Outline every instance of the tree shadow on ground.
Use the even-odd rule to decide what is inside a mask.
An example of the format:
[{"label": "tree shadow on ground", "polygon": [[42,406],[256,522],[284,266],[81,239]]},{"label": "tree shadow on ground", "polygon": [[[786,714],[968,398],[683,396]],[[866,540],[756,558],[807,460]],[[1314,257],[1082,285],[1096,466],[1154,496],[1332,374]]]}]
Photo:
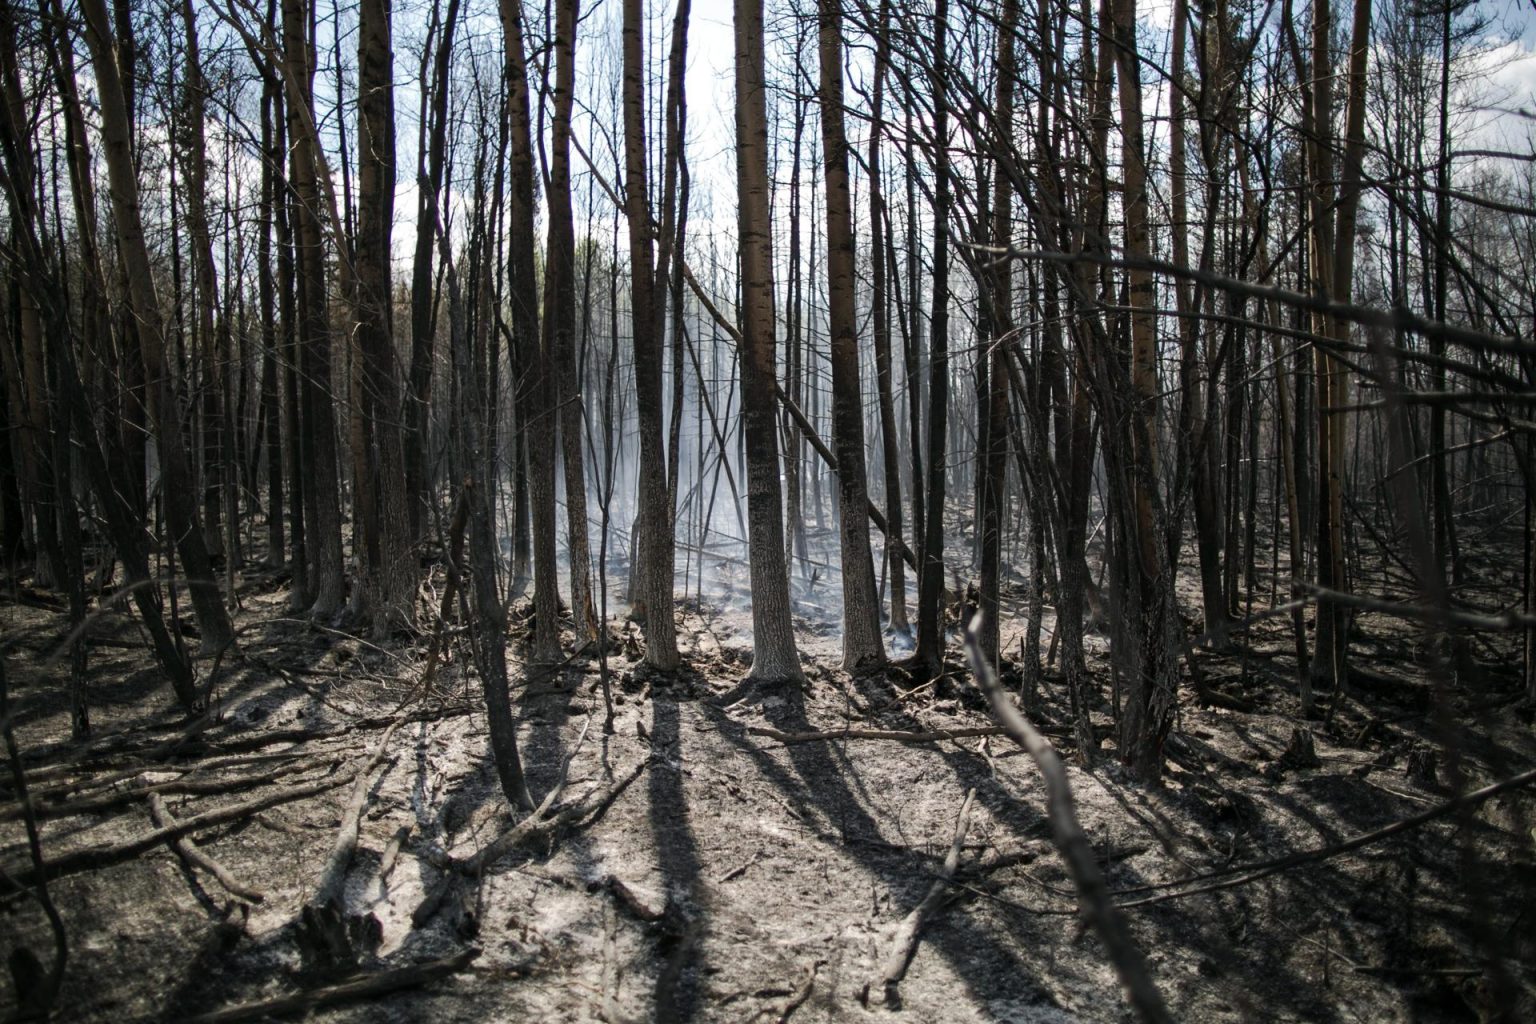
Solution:
[{"label": "tree shadow on ground", "polygon": [[[794,807],[807,823],[820,821],[828,830],[823,847],[884,884],[901,916],[919,902],[933,880],[926,870],[913,870],[913,851],[895,845],[881,846],[882,828],[858,794],[857,769],[845,753],[826,743],[789,744],[783,748],[791,762],[787,769],[766,750],[748,739],[741,723],[706,703],[706,715],[716,727]],[[1036,1005],[1056,1005],[1041,986],[1031,981],[1029,967],[989,929],[979,924],[968,911],[954,910],[932,924],[923,935],[923,947],[937,950],[980,1002],[1025,999]],[[764,702],[765,715],[772,726],[785,732],[812,731],[801,690],[790,685]],[[975,776],[980,801],[1006,818],[1017,818],[999,799],[1002,790],[988,784],[983,773]]]}]

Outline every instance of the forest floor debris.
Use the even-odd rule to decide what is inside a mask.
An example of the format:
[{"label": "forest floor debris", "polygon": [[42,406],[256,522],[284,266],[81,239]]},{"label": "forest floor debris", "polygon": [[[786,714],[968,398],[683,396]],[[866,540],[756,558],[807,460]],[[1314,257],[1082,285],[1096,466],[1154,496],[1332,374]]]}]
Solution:
[{"label": "forest floor debris", "polygon": [[[1079,927],[1071,878],[1051,848],[1041,777],[1006,739],[961,664],[935,681],[839,671],[836,631],[802,633],[808,689],[744,686],[750,617],[699,599],[680,611],[687,671],[664,678],[617,651],[612,662],[617,731],[601,736],[603,707],[593,650],[522,686],[519,735],[535,796],[556,795],[540,814],[513,816],[499,792],[467,654],[448,643],[430,695],[411,672],[433,639],[387,651],[280,617],[281,594],[246,594],[241,656],[224,666],[211,714],[190,726],[166,710],[141,654],[115,644],[94,650],[97,739],[73,745],[46,637],[59,612],[31,601],[4,607],[16,728],[33,783],[51,892],[69,932],[70,954],[60,1020],[247,1019],[300,1012],[315,1020],[714,1020],[1035,1022],[1122,1021],[1130,1014],[1099,938]],[[1404,685],[1370,687],[1300,739],[1279,618],[1224,654],[1199,653],[1208,680],[1257,709],[1203,706],[1189,681],[1162,791],[1134,787],[1114,762],[1113,739],[1091,771],[1062,746],[1084,833],[1175,1020],[1451,1021],[1535,1017],[1536,792],[1517,786],[1444,810],[1456,796],[1530,772],[1536,742],[1498,674],[1450,707],[1422,703],[1426,672],[1413,659],[1380,654],[1371,669]],[[348,920],[368,921],[352,964],[306,961],[297,922],[347,835],[348,818],[358,830],[333,891]],[[0,794],[0,860],[13,887],[33,876],[10,789]],[[43,914],[13,895],[0,910],[12,942],[46,958],[51,942]],[[858,997],[909,938],[902,925],[925,905],[893,1009]],[[1331,857],[1307,856],[1429,813],[1430,818]],[[1363,643],[1403,646],[1403,625],[1365,621]],[[1042,726],[1066,722],[1060,683],[1047,676]],[[10,980],[0,987],[0,1015],[16,1008]],[[1464,737],[1447,765],[1445,729]],[[1436,771],[1425,771],[1424,751],[1441,751]],[[1508,981],[1518,1002],[1493,1005]]]}]

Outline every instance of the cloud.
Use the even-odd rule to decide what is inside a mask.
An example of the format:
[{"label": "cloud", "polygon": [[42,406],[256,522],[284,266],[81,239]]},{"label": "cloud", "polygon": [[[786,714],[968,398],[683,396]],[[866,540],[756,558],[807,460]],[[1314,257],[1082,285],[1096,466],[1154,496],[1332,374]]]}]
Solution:
[{"label": "cloud", "polygon": [[1472,67],[1457,90],[1457,104],[1467,112],[1467,121],[1461,129],[1458,148],[1508,151],[1519,154],[1531,153],[1536,143],[1536,52],[1520,41],[1496,42],[1471,57]]}]

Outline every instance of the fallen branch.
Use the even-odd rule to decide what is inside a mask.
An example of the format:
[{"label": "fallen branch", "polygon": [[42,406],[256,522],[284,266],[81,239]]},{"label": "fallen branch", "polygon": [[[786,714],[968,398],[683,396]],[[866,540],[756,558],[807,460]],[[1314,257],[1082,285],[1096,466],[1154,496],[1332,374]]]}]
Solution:
[{"label": "fallen branch", "polygon": [[181,724],[176,734],[165,739],[152,741],[142,738],[132,738],[128,732],[113,733],[90,740],[72,750],[51,752],[62,756],[43,761],[28,770],[29,782],[49,781],[75,773],[113,767],[125,756],[138,755],[142,761],[155,761],[170,755],[217,723],[212,713],[205,713]]},{"label": "fallen branch", "polygon": [[[283,777],[315,769],[330,759],[323,755],[306,761],[297,756],[288,764],[261,772],[230,778],[182,778],[164,782],[127,788],[106,795],[39,805],[33,808],[40,821],[98,813],[130,805],[146,797],[170,795],[224,795],[268,785]],[[0,809],[0,822],[20,815],[19,804]],[[130,777],[144,773],[129,773]]]},{"label": "fallen branch", "polygon": [[335,776],[301,785],[237,804],[209,811],[180,821],[177,825],[162,827],[136,837],[72,852],[45,862],[39,867],[12,873],[15,883],[21,886],[35,886],[40,878],[50,880],[85,871],[103,868],[128,861],[158,846],[209,828],[246,818],[280,805],[315,796],[347,784],[355,778],[355,773],[342,773]]},{"label": "fallen branch", "polygon": [[[183,836],[170,841],[171,847],[191,869],[197,868],[214,877],[224,889],[234,896],[252,904],[261,904],[265,898],[264,893],[244,885],[234,878],[224,866],[197,848],[188,837]],[[147,799],[152,819],[157,827],[174,828],[177,824],[159,793],[151,793]]]},{"label": "fallen branch", "polygon": [[997,726],[969,727],[920,731],[911,731],[849,728],[841,730],[786,733],[770,727],[750,726],[746,729],[749,734],[766,737],[787,745],[811,742],[851,739],[884,740],[899,742],[924,743],[975,737],[1005,735],[1007,730]]},{"label": "fallen branch", "polygon": [[357,846],[361,816],[369,800],[369,793],[373,784],[373,773],[381,761],[399,724],[397,721],[387,729],[366,765],[357,773],[354,786],[343,815],[341,825],[314,895],[310,902],[317,906],[339,901],[346,875]]},{"label": "fallen branch", "polygon": [[648,758],[640,761],[627,773],[608,787],[571,804],[552,815],[548,814],[549,799],[537,810],[471,858],[449,861],[447,867],[460,874],[476,875],[515,849],[552,836],[564,829],[586,820],[594,820],[643,772],[650,762]]},{"label": "fallen branch", "polygon": [[813,992],[818,971],[823,962],[818,960],[813,962],[806,972],[806,977],[802,984],[779,1005],[767,1012],[776,1013],[775,1020],[776,1024],[786,1024],[793,1013],[807,1001]]},{"label": "fallen branch", "polygon": [[[1182,891],[1165,893],[1119,904],[1122,908],[1137,908],[1165,901],[1243,885],[1294,868],[1327,860],[1421,826],[1455,811],[1481,803],[1501,793],[1536,783],[1536,768],[1426,809],[1420,813],[1338,843],[1269,860],[1234,866],[1191,878],[1121,890],[1115,896],[1174,888]],[[1183,888],[1207,880],[1212,884]]]},{"label": "fallen branch", "polygon": [[301,909],[297,937],[301,950],[309,960],[328,968],[340,965],[356,965],[361,952],[374,946],[382,935],[377,921],[371,914],[351,915],[345,911],[344,884],[358,844],[361,817],[370,800],[370,792],[376,782],[375,773],[399,724],[395,722],[387,729],[365,766],[358,772],[335,839],[313,896]]},{"label": "fallen branch", "polygon": [[957,870],[968,827],[970,814],[975,798],[974,788],[967,792],[956,822],[952,843],[939,874],[930,886],[924,898],[905,918],[897,931],[893,945],[883,964],[877,982],[884,1004],[892,1008],[900,1008],[900,999],[897,988],[915,954],[920,934],[927,921],[939,908],[947,897],[948,883]]},{"label": "fallen branch", "polygon": [[210,1013],[183,1019],[183,1024],[227,1024],[306,1012],[319,1007],[380,996],[424,985],[460,972],[480,954],[478,949],[470,949],[451,957],[356,976],[343,981],[272,999],[238,1005]]},{"label": "fallen branch", "polygon": [[1143,1020],[1157,1024],[1171,1024],[1173,1020],[1154,983],[1141,952],[1134,943],[1109,895],[1092,847],[1077,820],[1072,793],[1064,767],[1053,747],[1011,703],[994,671],[981,652],[979,631],[982,615],[974,616],[966,634],[966,649],[974,675],[1010,736],[1032,756],[1045,783],[1048,813],[1053,826],[1053,841],[1067,866],[1078,892],[1082,913],[1101,938],[1133,1008]]},{"label": "fallen branch", "polygon": [[[150,770],[178,772],[183,778],[193,775],[226,768],[260,764],[287,763],[318,755],[315,751],[290,750],[281,752],[219,756],[183,764],[139,765],[94,776],[90,770],[81,771],[71,778],[55,772],[55,778],[65,779],[43,787],[28,787],[35,803],[59,803],[72,795],[83,799],[102,791],[107,791],[121,783],[133,780]],[[0,821],[12,817],[13,809],[0,810]],[[345,747],[336,747],[323,752],[332,753]]]},{"label": "fallen branch", "polygon": [[621,908],[633,917],[645,923],[658,923],[666,917],[666,909],[656,909],[648,904],[626,883],[615,875],[610,874],[603,877],[593,888],[603,889],[610,893]]}]

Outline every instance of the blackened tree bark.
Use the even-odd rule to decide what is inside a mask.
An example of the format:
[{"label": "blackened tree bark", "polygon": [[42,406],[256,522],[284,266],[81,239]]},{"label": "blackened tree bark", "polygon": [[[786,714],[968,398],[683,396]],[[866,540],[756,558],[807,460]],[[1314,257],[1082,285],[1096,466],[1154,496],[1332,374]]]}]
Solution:
[{"label": "blackened tree bark", "polygon": [[646,634],[646,663],[658,669],[672,670],[678,663],[673,606],[674,541],[671,509],[668,505],[662,423],[662,355],[655,304],[657,300],[647,176],[644,93],[643,0],[623,0],[623,111],[625,151],[625,202],[628,225],[633,323],[633,344],[639,443],[636,595]]},{"label": "blackened tree bark", "polygon": [[[990,363],[984,432],[978,437],[982,461],[979,516],[980,578],[979,610],[981,614],[978,639],[983,656],[994,670],[1001,669],[999,597],[1003,522],[1006,504],[1006,474],[1009,431],[1008,370],[1006,355],[1013,335],[1011,266],[1006,260],[991,270],[987,313],[992,333],[984,357]],[[1004,0],[998,24],[997,84],[995,110],[996,130],[1001,136],[997,151],[1002,153],[1010,151],[1017,68],[1014,43],[1019,11],[1019,0]],[[1000,169],[995,175],[990,234],[994,245],[1008,246],[1012,232],[1012,194],[1010,177]]]},{"label": "blackened tree bark", "polygon": [[485,698],[490,745],[504,796],[515,809],[532,810],[534,806],[521,765],[512,710],[506,659],[507,614],[496,580],[498,550],[495,517],[493,460],[487,457],[486,447],[490,444],[485,396],[476,383],[475,363],[468,334],[462,292],[445,232],[440,223],[434,225],[446,278],[450,347],[457,403],[453,420],[464,466],[468,467],[464,492],[468,504],[469,568],[474,607],[475,636],[474,654]]},{"label": "blackened tree bark", "polygon": [[[275,76],[269,72],[262,77],[261,118],[261,143],[263,157],[257,227],[257,269],[262,363],[260,419],[267,479],[267,552],[264,563],[273,569],[284,565],[286,548],[283,437],[284,428],[279,378],[280,348],[290,321],[279,316],[279,278],[274,258],[273,241],[278,209],[282,201],[279,168],[283,154],[277,143],[277,122],[281,117],[281,87]],[[268,21],[272,19],[276,0],[268,0]]]},{"label": "blackened tree bark", "polygon": [[391,247],[395,178],[395,139],[391,13],[388,0],[362,0],[359,8],[358,105],[358,218],[354,249],[357,293],[354,308],[363,386],[362,409],[367,427],[364,455],[365,480],[356,481],[373,513],[368,534],[353,541],[364,550],[365,588],[376,634],[384,635],[397,626],[413,626],[418,576],[410,527],[401,426],[400,384],[396,369],[391,310]]},{"label": "blackened tree bark", "polygon": [[876,370],[883,461],[886,523],[885,539],[891,630],[904,634],[910,632],[906,604],[906,567],[901,554],[903,525],[900,455],[894,399],[888,276],[890,272],[886,243],[887,219],[881,164],[884,95],[890,48],[888,32],[889,0],[880,0],[867,160],[870,219],[870,275],[871,329]]},{"label": "blackened tree bark", "polygon": [[427,142],[418,155],[418,201],[415,244],[412,267],[410,320],[411,349],[404,417],[405,474],[412,537],[419,537],[425,528],[431,485],[429,462],[429,418],[433,363],[434,320],[437,298],[435,291],[434,232],[439,216],[440,198],[446,166],[449,86],[449,72],[460,7],[459,0],[449,0],[439,31],[427,108],[430,112],[430,125],[424,133]]},{"label": "blackened tree bark", "polygon": [[947,468],[947,423],[949,399],[948,326],[948,241],[951,185],[948,146],[947,28],[948,0],[937,0],[933,17],[933,56],[930,73],[934,112],[933,117],[932,160],[934,169],[933,200],[932,312],[930,322],[929,385],[925,510],[919,572],[918,629],[914,663],[930,676],[938,671],[943,658],[944,521]]},{"label": "blackened tree bark", "polygon": [[850,670],[883,663],[884,653],[879,626],[879,608],[870,550],[867,483],[864,449],[863,411],[855,304],[855,268],[852,214],[843,105],[842,20],[838,0],[818,0],[821,117],[826,189],[828,308],[833,399],[833,439],[837,462],[843,603],[843,667]]},{"label": "blackened tree bark", "polygon": [[218,307],[218,282],[207,205],[207,153],[205,128],[207,85],[202,72],[196,12],[190,0],[183,0],[181,7],[184,34],[182,136],[176,149],[185,185],[185,222],[191,245],[192,280],[196,312],[196,339],[202,379],[197,391],[202,441],[201,488],[205,542],[210,552],[218,552],[224,545],[220,526],[223,489],[235,483],[223,479],[223,451],[224,418],[221,406],[223,376],[232,371],[224,357],[229,347],[227,321]]},{"label": "blackened tree bark", "polygon": [[[1206,635],[1221,637],[1229,612],[1222,577],[1219,505],[1211,469],[1213,461],[1204,409],[1202,382],[1197,372],[1200,364],[1200,323],[1194,314],[1195,291],[1188,280],[1175,281],[1175,302],[1179,314],[1180,364],[1180,399],[1176,482],[1188,478],[1192,496]],[[1188,193],[1188,98],[1181,87],[1171,89],[1172,114],[1169,129],[1169,158],[1171,222],[1170,229],[1174,263],[1182,267],[1190,267]],[[1184,81],[1188,33],[1188,0],[1174,0],[1170,57],[1174,82]],[[1170,523],[1171,561],[1177,565],[1183,523]],[[1203,63],[1213,62],[1221,45],[1214,41]],[[1208,68],[1211,79],[1220,82],[1220,66]],[[1214,223],[1214,213],[1209,213],[1207,223]]]},{"label": "blackened tree bark", "polygon": [[343,609],[346,593],[342,550],[338,452],[334,398],[331,387],[331,335],[327,297],[318,154],[313,130],[314,118],[313,79],[316,61],[311,31],[312,8],[309,0],[282,0],[283,73],[289,98],[286,105],[292,203],[290,220],[296,264],[297,338],[302,412],[296,465],[304,467],[303,504],[306,580],[295,577],[291,602],[320,619],[332,619]]},{"label": "blackened tree bark", "polygon": [[529,432],[551,436],[553,429],[552,375],[549,356],[539,332],[538,285],[535,260],[534,175],[528,71],[520,0],[501,0],[500,9],[505,49],[510,147],[508,190],[510,233],[508,238],[509,294],[514,344],[524,354],[521,423],[527,451],[534,569],[534,601],[535,623],[532,657],[536,663],[550,663],[559,660],[559,604],[555,542],[554,446],[529,436]]},{"label": "blackened tree bark", "polygon": [[[1157,367],[1155,289],[1150,271],[1133,265],[1127,272],[1126,285],[1130,303],[1131,360],[1129,416],[1125,420],[1130,451],[1117,453],[1117,460],[1127,464],[1123,474],[1132,508],[1123,510],[1122,556],[1126,559],[1126,575],[1138,590],[1129,605],[1127,636],[1136,647],[1121,725],[1121,756],[1144,783],[1155,784],[1161,777],[1163,744],[1172,723],[1176,699],[1177,616],[1159,487],[1158,402],[1160,390]],[[1112,25],[1118,76],[1124,190],[1123,197],[1125,250],[1130,260],[1144,264],[1151,254],[1139,55],[1135,34],[1135,0],[1113,0]],[[1120,376],[1112,367],[1104,372],[1114,386]]]},{"label": "blackened tree bark", "polygon": [[777,439],[774,422],[775,353],[772,224],[770,216],[763,17],[762,0],[734,0],[738,212],[738,231],[741,249],[742,331],[744,342],[741,353],[742,421],[746,452],[749,545],[755,650],[749,678],[762,682],[803,682],[793,630],[787,568],[783,557],[784,539]]},{"label": "blackened tree bark", "polygon": [[116,53],[104,0],[83,0],[81,8],[86,22],[86,38],[96,70],[104,156],[107,164],[118,246],[129,286],[129,299],[142,341],[147,374],[150,415],[154,422],[163,475],[166,518],[190,582],[190,596],[205,650],[218,651],[230,645],[234,637],[231,621],[215,581],[197,510],[191,463],[180,433],[174,384],[166,359],[162,317],[140,218],[138,185],[133,161],[127,108],[116,66]]}]

